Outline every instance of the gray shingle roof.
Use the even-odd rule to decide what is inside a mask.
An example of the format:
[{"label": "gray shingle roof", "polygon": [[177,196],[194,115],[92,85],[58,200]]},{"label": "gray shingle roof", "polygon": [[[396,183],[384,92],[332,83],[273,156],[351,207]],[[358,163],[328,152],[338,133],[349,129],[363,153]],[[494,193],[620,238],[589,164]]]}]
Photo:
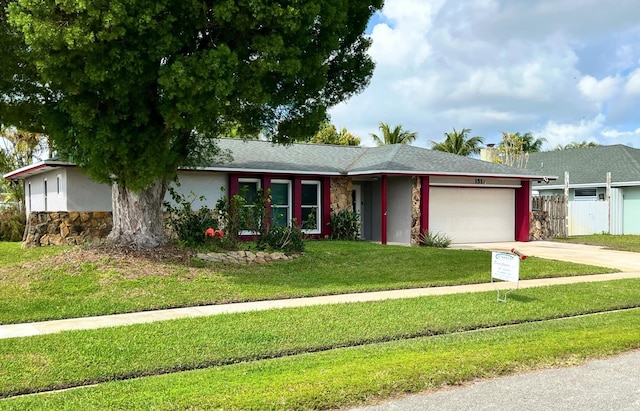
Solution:
[{"label": "gray shingle roof", "polygon": [[560,178],[553,185],[564,185],[564,172],[569,170],[569,181],[571,185],[584,184],[604,184],[606,180],[606,173],[611,172],[611,183],[640,182],[640,150],[623,145],[611,145],[536,153],[531,153],[526,168],[536,173],[554,174]]},{"label": "gray shingle roof", "polygon": [[408,145],[390,145],[378,147],[360,147],[313,144],[294,144],[286,146],[276,145],[265,141],[229,139],[220,139],[217,144],[221,149],[232,151],[233,162],[211,164],[207,169],[244,170],[258,172],[273,172],[342,175],[358,175],[378,173],[399,174],[427,174],[501,176],[507,177],[540,178],[553,175],[535,173],[516,168]]}]

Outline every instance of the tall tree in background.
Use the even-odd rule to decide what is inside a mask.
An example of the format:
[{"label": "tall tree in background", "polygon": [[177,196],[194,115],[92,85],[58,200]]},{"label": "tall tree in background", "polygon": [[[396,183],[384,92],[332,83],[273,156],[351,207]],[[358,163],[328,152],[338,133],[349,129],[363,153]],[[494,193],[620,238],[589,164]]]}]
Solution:
[{"label": "tall tree in background", "polygon": [[592,142],[583,141],[581,142],[572,142],[567,144],[563,146],[559,145],[553,148],[553,151],[563,150],[567,149],[582,148],[595,147],[599,145],[598,143]]},{"label": "tall tree in background", "polygon": [[[544,138],[535,138],[532,132],[527,132],[523,134],[517,132],[515,133],[511,133],[512,137],[518,139],[521,143],[521,147],[522,151],[527,153],[538,152],[542,151],[542,145],[548,141]],[[503,144],[503,140],[499,145]]]},{"label": "tall tree in background", "polygon": [[238,126],[238,135],[266,134],[273,142],[287,143],[316,132],[318,124],[326,118],[326,109],[359,92],[367,85],[375,65],[366,52],[371,42],[363,33],[372,14],[381,8],[383,0],[302,0],[292,3],[269,0],[238,1],[176,0],[0,0],[0,39],[4,58],[16,63],[2,69],[3,78],[20,79],[19,83],[0,82],[0,123],[44,127],[60,156],[77,164],[95,180],[112,184],[113,224],[110,241],[140,247],[154,247],[166,241],[162,224],[162,203],[167,186],[179,166],[203,165],[216,154],[214,137],[222,135],[230,123]]},{"label": "tall tree in background", "polygon": [[508,132],[503,132],[503,136],[497,148],[499,155],[496,161],[510,166],[525,167],[528,161],[529,153],[541,151],[543,145],[547,140],[543,138],[535,138],[533,134],[529,132],[522,134],[518,132],[514,133]]},{"label": "tall tree in background", "polygon": [[351,133],[344,127],[342,127],[339,132],[334,125],[328,122],[324,122],[321,126],[319,130],[310,140],[311,143],[322,144],[344,145],[347,146],[359,146],[361,143],[361,139]]},{"label": "tall tree in background", "polygon": [[[42,154],[48,150],[47,138],[44,134],[30,132],[0,125],[0,175],[31,164],[35,160],[40,160]],[[9,194],[7,199],[24,205],[24,189],[21,184],[13,183],[0,179],[1,190]]]},{"label": "tall tree in background", "polygon": [[454,127],[453,132],[444,132],[445,140],[441,142],[430,141],[432,150],[440,151],[465,156],[469,156],[473,154],[479,154],[481,147],[480,147],[483,142],[483,137],[478,136],[470,137],[468,135],[472,129],[464,128],[458,132]]},{"label": "tall tree in background", "polygon": [[381,122],[379,126],[380,135],[372,133],[370,134],[374,141],[379,146],[395,144],[411,144],[417,137],[417,132],[413,132],[403,129],[402,125],[396,125],[392,130],[387,123]]}]

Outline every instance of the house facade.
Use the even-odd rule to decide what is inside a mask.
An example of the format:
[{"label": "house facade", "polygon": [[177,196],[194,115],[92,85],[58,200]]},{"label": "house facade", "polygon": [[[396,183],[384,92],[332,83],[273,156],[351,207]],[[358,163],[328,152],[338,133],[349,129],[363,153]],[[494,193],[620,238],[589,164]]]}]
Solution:
[{"label": "house facade", "polygon": [[604,232],[614,234],[640,234],[640,150],[622,145],[612,145],[534,153],[530,153],[526,168],[534,173],[558,175],[557,181],[533,181],[533,191],[541,196],[567,196],[569,206],[568,215],[569,235],[598,234]]},{"label": "house facade", "polygon": [[[186,195],[194,193],[205,198],[194,202],[194,209],[205,204],[212,209],[220,198],[240,194],[250,202],[260,189],[271,193],[270,213],[273,224],[300,224],[306,234],[322,237],[330,236],[330,214],[345,210],[358,211],[361,221],[361,235],[362,239],[384,243],[416,244],[420,233],[427,230],[445,234],[455,242],[528,241],[531,188],[534,181],[555,178],[549,175],[406,145],[393,145],[378,147],[359,147],[301,144],[283,146],[256,140],[220,139],[217,144],[223,152],[229,153],[206,167],[178,170],[180,185],[176,190]],[[48,160],[4,175],[7,179],[24,180],[27,212],[60,212],[111,211],[111,190],[109,186],[92,182],[73,164]]]}]

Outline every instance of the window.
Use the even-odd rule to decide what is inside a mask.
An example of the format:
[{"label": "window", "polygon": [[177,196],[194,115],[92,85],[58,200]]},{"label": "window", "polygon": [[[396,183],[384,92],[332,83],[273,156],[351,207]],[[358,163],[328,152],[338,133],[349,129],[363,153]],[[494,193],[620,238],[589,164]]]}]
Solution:
[{"label": "window", "polygon": [[596,189],[594,188],[581,188],[583,189],[576,188],[574,192],[574,199],[577,200],[597,200]]},{"label": "window", "polygon": [[[261,183],[259,179],[253,179],[246,178],[238,180],[239,184],[239,190],[238,195],[240,195],[245,201],[244,207],[248,209],[253,209],[258,198],[261,192]],[[249,227],[243,227],[242,234],[245,235],[251,234],[251,231],[249,231]]]},{"label": "window", "polygon": [[287,180],[272,180],[271,185],[271,224],[282,226],[289,226],[291,222],[291,182]]},{"label": "window", "polygon": [[56,181],[57,195],[60,197],[62,195],[61,184],[61,176],[59,173],[56,177]]},{"label": "window", "polygon": [[320,233],[320,189],[321,185],[319,181],[302,181],[301,204],[301,216],[302,220],[301,223],[303,232],[311,234],[316,234]]},{"label": "window", "polygon": [[31,182],[29,182],[28,185],[28,211],[31,212],[32,208],[32,195]]}]

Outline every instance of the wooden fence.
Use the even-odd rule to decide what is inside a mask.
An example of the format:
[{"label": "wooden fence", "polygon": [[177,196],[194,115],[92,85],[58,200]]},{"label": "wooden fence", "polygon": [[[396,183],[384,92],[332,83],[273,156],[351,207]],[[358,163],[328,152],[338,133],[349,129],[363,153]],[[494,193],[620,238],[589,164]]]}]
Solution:
[{"label": "wooden fence", "polygon": [[563,196],[536,196],[532,198],[532,210],[537,210],[546,212],[548,217],[548,221],[551,237],[568,237],[568,207],[566,198]]}]

